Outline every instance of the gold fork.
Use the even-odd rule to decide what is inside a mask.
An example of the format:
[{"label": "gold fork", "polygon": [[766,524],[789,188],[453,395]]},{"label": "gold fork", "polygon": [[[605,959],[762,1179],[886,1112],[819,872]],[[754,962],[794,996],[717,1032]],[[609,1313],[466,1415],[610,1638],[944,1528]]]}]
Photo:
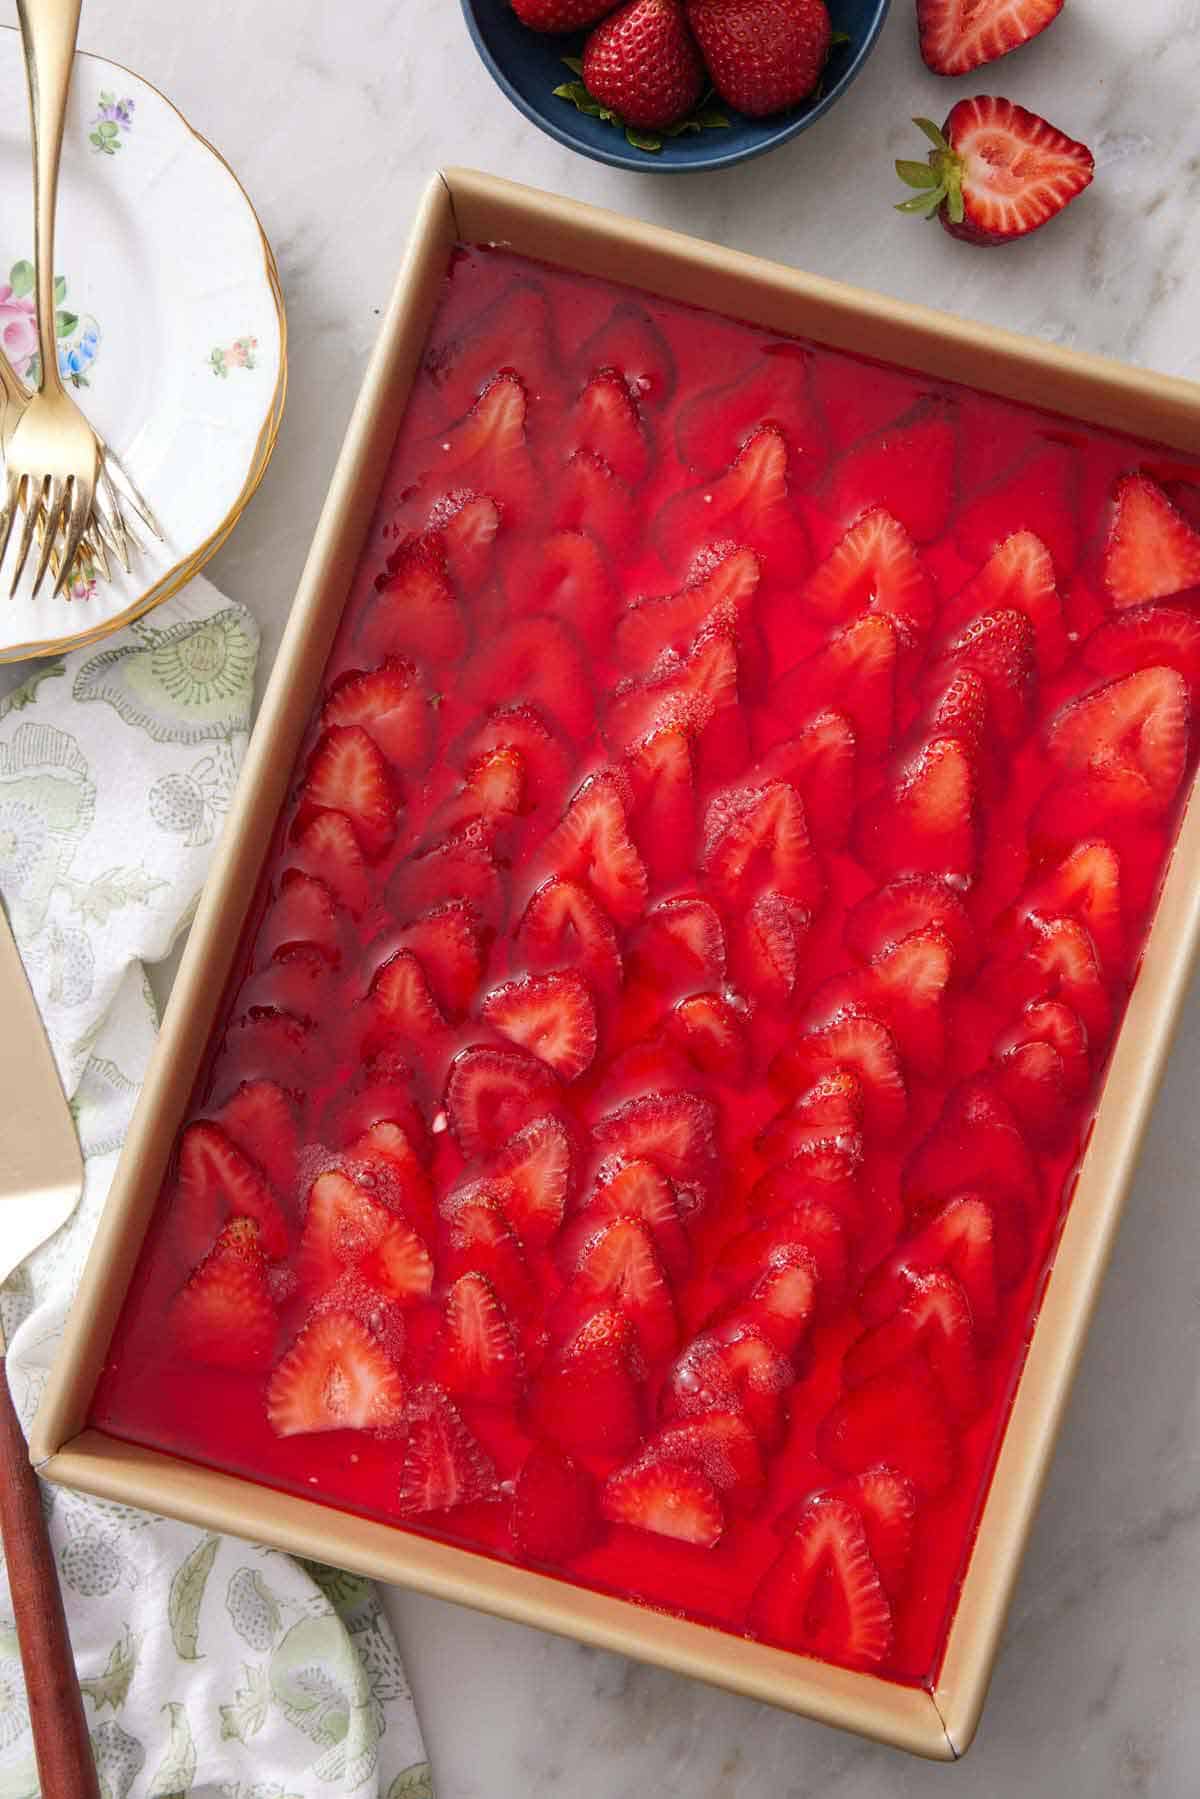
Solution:
[{"label": "gold fork", "polygon": [[[58,565],[54,593],[62,592],[86,536],[113,549],[127,571],[133,540],[104,446],[65,388],[58,368],[54,291],[54,243],[58,177],[64,123],[82,0],[17,0],[30,102],[34,172],[36,301],[39,348],[39,383],[9,431],[8,418],[14,405],[11,384],[5,381],[7,493],[0,514],[0,562],[6,553],[19,507],[25,514],[10,591],[14,594],[38,528],[42,539],[32,590],[36,595],[53,558]],[[126,500],[155,535],[159,535],[153,516],[123,472],[118,471]]]}]

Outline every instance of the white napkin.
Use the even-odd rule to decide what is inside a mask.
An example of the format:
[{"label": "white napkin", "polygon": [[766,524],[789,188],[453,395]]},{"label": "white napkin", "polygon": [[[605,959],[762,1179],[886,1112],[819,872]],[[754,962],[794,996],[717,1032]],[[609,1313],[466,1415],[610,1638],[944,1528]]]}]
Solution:
[{"label": "white napkin", "polygon": [[[28,1428],[84,1261],[158,1027],[144,964],[164,957],[190,919],[230,797],[247,739],[258,634],[251,616],[198,578],[173,600],[102,644],[34,665],[26,681],[0,700],[0,892],[37,996],[78,1126],[86,1162],[84,1196],[73,1218],[0,1289],[13,1395]],[[433,1799],[430,1775],[403,1668],[373,1586],[354,1577],[58,1488],[44,1490],[104,1799]],[[0,1799],[37,1799],[38,1785],[6,1578],[0,1563]]]}]

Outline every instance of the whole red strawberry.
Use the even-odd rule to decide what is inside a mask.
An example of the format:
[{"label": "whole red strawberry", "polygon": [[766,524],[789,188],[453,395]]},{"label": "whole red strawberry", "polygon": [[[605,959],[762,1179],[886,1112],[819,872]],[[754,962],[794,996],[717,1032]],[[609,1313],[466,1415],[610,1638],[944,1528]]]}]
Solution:
[{"label": "whole red strawberry", "polygon": [[931,217],[935,211],[948,234],[986,247],[1014,241],[1048,222],[1093,181],[1094,161],[1091,151],[1027,109],[1001,97],[981,96],[957,102],[940,129],[929,119],[914,120],[934,145],[926,162],[899,160],[895,169],[905,183],[918,191],[898,209]]},{"label": "whole red strawberry", "polygon": [[583,51],[583,82],[591,95],[634,127],[646,129],[664,128],[676,122],[694,107],[705,88],[704,66],[687,26],[682,0],[630,0],[592,32]]},{"label": "whole red strawberry", "polygon": [[715,88],[727,103],[751,117],[766,116],[798,103],[816,88],[830,50],[831,26],[825,0],[688,0],[688,20],[698,41]]},{"label": "whole red strawberry", "polygon": [[587,28],[613,10],[615,0],[511,0],[512,9],[520,20],[532,29],[547,33],[564,34]]}]

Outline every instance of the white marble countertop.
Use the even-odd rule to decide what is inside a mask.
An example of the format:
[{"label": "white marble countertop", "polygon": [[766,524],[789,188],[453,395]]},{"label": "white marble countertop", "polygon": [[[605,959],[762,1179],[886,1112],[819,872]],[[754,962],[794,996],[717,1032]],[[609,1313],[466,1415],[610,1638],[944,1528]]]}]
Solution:
[{"label": "white marble countertop", "polygon": [[[1073,0],[1045,38],[976,79],[942,84],[919,63],[910,0],[897,0],[874,57],[852,93],[816,128],[768,158],[716,176],[624,175],[576,157],[529,127],[492,85],[470,47],[456,0],[256,0],[254,4],[87,0],[80,42],[135,69],[166,92],[239,170],[278,254],[289,310],[292,362],[288,412],[264,489],[209,572],[260,618],[268,659],[279,637],[330,471],[422,186],[439,163],[469,163],[828,274],[1068,343],[1200,378],[1200,2]],[[1186,1012],[1036,1529],[980,1734],[967,1762],[951,1772],[631,1663],[407,1594],[392,1601],[442,1799],[615,1799],[652,1793],[663,1799],[874,1799],[946,1789],[977,1799],[1136,1795],[1193,1799],[1200,1782],[1200,1388],[1200,1215],[1193,1182],[1200,1162],[1200,991]],[[1039,238],[1000,254],[978,252],[894,212],[893,156],[920,154],[910,114],[943,115],[954,96],[1005,92],[1094,147],[1096,187]]]}]

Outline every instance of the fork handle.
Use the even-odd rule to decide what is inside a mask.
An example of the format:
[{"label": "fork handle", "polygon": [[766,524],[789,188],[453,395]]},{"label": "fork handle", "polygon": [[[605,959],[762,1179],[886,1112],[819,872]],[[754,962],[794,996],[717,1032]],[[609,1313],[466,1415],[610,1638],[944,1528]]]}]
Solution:
[{"label": "fork handle", "polygon": [[40,354],[39,388],[61,388],[57,357],[54,288],[55,219],[60,155],[82,0],[18,0],[18,14],[25,57],[33,142],[35,221],[36,304]]},{"label": "fork handle", "polygon": [[12,1399],[4,1355],[0,1351],[0,1528],[23,1667],[41,1790],[44,1799],[100,1799],[100,1790],[38,1483]]}]

